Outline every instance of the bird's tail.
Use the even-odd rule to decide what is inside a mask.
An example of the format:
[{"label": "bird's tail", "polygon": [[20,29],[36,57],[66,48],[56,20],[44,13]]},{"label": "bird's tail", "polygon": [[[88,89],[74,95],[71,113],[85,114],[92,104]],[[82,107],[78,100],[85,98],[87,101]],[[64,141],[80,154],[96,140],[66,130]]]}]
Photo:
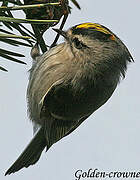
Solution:
[{"label": "bird's tail", "polygon": [[33,138],[29,144],[25,149],[23,152],[10,168],[9,168],[5,174],[5,175],[9,174],[8,175],[17,171],[23,168],[23,167],[27,167],[26,168],[31,165],[35,164],[39,159],[42,152],[46,146],[46,140],[44,130],[44,128],[40,128],[40,129]]}]

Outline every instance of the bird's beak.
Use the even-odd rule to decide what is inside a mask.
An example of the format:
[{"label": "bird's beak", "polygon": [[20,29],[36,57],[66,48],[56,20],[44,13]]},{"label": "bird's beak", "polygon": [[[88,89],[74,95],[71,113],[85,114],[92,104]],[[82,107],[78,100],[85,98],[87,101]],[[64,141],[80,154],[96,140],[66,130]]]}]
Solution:
[{"label": "bird's beak", "polygon": [[67,36],[66,32],[59,29],[51,28],[60,35],[64,37],[66,40],[67,38]]}]

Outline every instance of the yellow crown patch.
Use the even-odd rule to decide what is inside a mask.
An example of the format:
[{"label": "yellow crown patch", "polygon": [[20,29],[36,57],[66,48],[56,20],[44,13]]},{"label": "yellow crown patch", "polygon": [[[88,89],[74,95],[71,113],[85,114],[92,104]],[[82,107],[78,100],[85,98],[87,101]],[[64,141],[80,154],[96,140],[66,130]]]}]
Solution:
[{"label": "yellow crown patch", "polygon": [[84,23],[79,25],[78,26],[77,24],[76,29],[81,28],[86,28],[84,29],[92,28],[97,30],[98,31],[102,32],[106,34],[110,34],[112,36],[110,38],[113,40],[115,40],[115,36],[109,31],[101,25],[96,23]]}]

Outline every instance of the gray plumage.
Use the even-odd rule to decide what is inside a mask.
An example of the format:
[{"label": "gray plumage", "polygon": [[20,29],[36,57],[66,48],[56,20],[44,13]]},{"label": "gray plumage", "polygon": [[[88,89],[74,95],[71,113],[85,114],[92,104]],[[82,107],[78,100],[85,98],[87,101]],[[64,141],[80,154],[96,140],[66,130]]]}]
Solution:
[{"label": "gray plumage", "polygon": [[[111,96],[120,80],[120,76],[124,77],[128,62],[131,62],[132,58],[128,50],[118,37],[116,36],[109,30],[103,26],[101,26],[105,32],[105,33],[95,28],[76,28],[76,26],[65,32],[60,32],[66,38],[65,42],[51,49],[40,57],[38,53],[31,55],[35,60],[30,71],[29,83],[27,93],[29,115],[35,126],[36,133],[31,142],[13,165],[9,169],[5,174],[9,174],[15,172],[24,167],[27,167],[37,162],[44,148],[47,147],[47,150],[56,142],[65,136],[69,134],[83,122],[90,115],[107,101]],[[113,38],[109,37],[113,36]]]}]

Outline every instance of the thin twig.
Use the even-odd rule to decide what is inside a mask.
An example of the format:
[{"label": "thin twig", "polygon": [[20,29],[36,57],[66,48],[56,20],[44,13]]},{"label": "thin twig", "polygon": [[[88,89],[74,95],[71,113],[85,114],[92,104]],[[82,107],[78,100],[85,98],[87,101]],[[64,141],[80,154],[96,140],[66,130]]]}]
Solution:
[{"label": "thin twig", "polygon": [[37,27],[33,24],[31,25],[34,32],[35,36],[37,40],[37,42],[40,46],[41,49],[43,53],[47,51],[47,47],[44,40],[42,36],[44,34],[40,33],[40,32],[38,28],[39,27]]},{"label": "thin twig", "polygon": [[29,39],[33,37],[25,36],[16,35],[12,34],[14,35],[10,34],[6,34],[0,33],[0,38],[12,38],[25,39]]},{"label": "thin twig", "polygon": [[0,21],[7,22],[23,23],[40,24],[45,24],[50,23],[59,22],[59,20],[40,20],[28,19],[24,19],[12,18],[1,16],[0,17]]},{"label": "thin twig", "polygon": [[59,2],[57,3],[52,3],[38,4],[29,5],[15,6],[8,7],[2,6],[0,7],[0,11],[5,10],[21,10],[25,9],[23,10],[28,9],[40,8],[48,6],[58,6],[62,3]]},{"label": "thin twig", "polygon": [[[68,17],[68,14],[67,14],[65,15],[64,15],[60,28],[60,30],[62,30]],[[57,34],[55,38],[55,39],[51,45],[51,47],[57,46],[56,45],[56,44],[60,36],[60,34]]]}]

